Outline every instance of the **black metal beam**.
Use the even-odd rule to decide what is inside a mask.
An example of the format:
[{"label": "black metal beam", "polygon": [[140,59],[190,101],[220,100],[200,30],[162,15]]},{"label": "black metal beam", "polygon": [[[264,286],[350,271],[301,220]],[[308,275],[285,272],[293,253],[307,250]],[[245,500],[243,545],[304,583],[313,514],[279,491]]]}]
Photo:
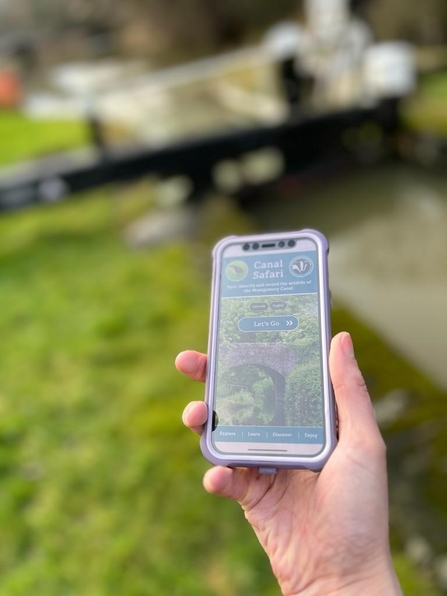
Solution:
[{"label": "black metal beam", "polygon": [[85,158],[76,158],[68,154],[36,161],[8,173],[0,174],[0,211],[14,210],[33,205],[58,201],[70,195],[107,184],[134,180],[152,174],[167,177],[177,175],[187,175],[195,186],[190,200],[199,200],[205,191],[213,187],[212,171],[215,165],[222,160],[237,159],[245,154],[267,147],[276,147],[284,156],[285,174],[298,173],[317,163],[339,156],[352,156],[353,150],[343,142],[344,134],[348,129],[354,129],[366,122],[375,122],[386,135],[394,132],[398,125],[396,106],[393,102],[384,102],[375,108],[350,110],[302,120],[288,121],[276,126],[265,126],[194,139],[156,150],[145,148],[108,149],[106,159],[103,154]]}]

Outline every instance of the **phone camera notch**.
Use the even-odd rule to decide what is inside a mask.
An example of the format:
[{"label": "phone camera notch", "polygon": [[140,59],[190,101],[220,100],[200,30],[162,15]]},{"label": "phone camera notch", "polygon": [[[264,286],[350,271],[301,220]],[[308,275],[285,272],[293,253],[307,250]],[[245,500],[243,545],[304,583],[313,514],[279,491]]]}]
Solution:
[{"label": "phone camera notch", "polygon": [[254,243],[252,246],[253,251],[254,250],[258,250],[259,249],[259,245],[258,243]]},{"label": "phone camera notch", "polygon": [[285,246],[285,242],[283,241],[279,241],[278,243],[278,247],[280,248],[284,248]]},{"label": "phone camera notch", "polygon": [[288,244],[288,246],[292,248],[293,247],[297,244],[296,243],[294,240],[289,240],[287,244]]},{"label": "phone camera notch", "polygon": [[244,251],[248,251],[250,249],[250,245],[247,243],[242,246],[244,247],[242,247]]}]

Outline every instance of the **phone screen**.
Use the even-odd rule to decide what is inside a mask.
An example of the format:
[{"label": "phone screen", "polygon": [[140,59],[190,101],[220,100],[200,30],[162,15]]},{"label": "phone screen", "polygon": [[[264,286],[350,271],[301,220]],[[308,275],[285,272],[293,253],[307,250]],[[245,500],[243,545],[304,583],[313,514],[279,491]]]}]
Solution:
[{"label": "phone screen", "polygon": [[285,242],[273,243],[273,249],[247,250],[247,246],[236,242],[227,246],[222,254],[218,295],[218,325],[214,382],[214,401],[215,419],[211,439],[214,449],[223,455],[263,455],[283,457],[317,456],[325,447],[324,384],[322,360],[322,313],[318,246],[312,238],[292,241],[293,246],[284,246]]}]

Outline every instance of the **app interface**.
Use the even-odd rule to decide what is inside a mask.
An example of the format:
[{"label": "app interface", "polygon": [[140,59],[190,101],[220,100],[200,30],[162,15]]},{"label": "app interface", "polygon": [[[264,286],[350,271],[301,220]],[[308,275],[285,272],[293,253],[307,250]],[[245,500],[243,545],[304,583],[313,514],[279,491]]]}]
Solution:
[{"label": "app interface", "polygon": [[281,251],[233,256],[224,256],[221,273],[221,287],[219,299],[219,326],[215,388],[216,425],[212,435],[213,445],[220,453],[296,455],[317,455],[325,444],[320,317],[319,308],[319,282],[317,249],[313,242],[306,241],[306,250]]}]

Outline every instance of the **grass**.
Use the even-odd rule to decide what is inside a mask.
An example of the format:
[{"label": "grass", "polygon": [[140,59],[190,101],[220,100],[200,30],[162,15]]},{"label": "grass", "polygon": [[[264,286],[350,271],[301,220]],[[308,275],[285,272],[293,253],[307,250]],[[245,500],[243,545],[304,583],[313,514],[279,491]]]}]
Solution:
[{"label": "grass", "polygon": [[28,159],[44,156],[48,154],[88,145],[88,130],[84,123],[78,121],[56,120],[34,120],[14,111],[0,111],[0,137],[2,141],[0,145],[0,164],[5,165]]},{"label": "grass", "polygon": [[0,220],[0,363],[0,470],[2,486],[0,497],[0,593],[5,595],[36,594],[130,595],[187,594],[247,594],[252,585],[262,586],[263,594],[277,593],[268,566],[235,504],[217,502],[201,491],[201,477],[206,465],[199,453],[197,442],[181,425],[180,414],[188,400],[202,397],[202,388],[181,377],[172,367],[175,354],[188,346],[205,349],[208,302],[208,263],[204,271],[192,247],[180,243],[146,252],[132,252],[123,243],[118,231],[109,194],[106,190],[81,203],[69,203],[53,208],[12,215]]},{"label": "grass", "polygon": [[[202,231],[194,242],[180,242],[140,252],[130,250],[121,239],[122,224],[151,204],[151,188],[144,184],[113,191],[108,189],[86,195],[85,200],[3,216],[0,220],[0,445],[0,593],[4,596],[123,596],[214,596],[279,595],[265,556],[237,505],[207,495],[201,488],[201,477],[207,465],[199,453],[197,438],[183,428],[179,417],[187,401],[202,398],[202,387],[180,376],[172,366],[176,353],[188,347],[205,350],[208,318],[210,247],[217,237],[246,229],[251,224],[221,201],[210,202],[202,214]],[[385,430],[391,439],[433,418],[439,394],[432,385],[342,308],[334,312],[334,329],[348,328],[354,335],[358,356],[375,398],[397,388],[412,388],[412,407],[396,425]],[[428,574],[414,566],[403,552],[405,534],[400,526],[393,529],[396,566],[408,595],[438,595]],[[433,459],[425,499],[439,474]]]}]

